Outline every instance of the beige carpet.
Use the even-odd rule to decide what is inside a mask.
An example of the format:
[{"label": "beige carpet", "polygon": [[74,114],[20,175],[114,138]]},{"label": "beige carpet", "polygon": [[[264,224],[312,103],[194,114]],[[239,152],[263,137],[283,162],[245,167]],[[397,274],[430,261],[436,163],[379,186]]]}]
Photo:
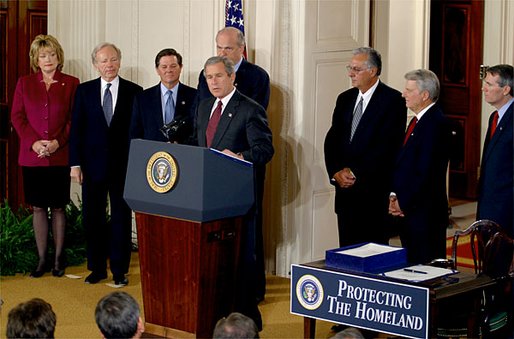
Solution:
[{"label": "beige carpet", "polygon": [[[111,281],[107,280],[95,285],[84,284],[84,279],[88,272],[85,265],[78,267],[69,267],[65,273],[81,276],[81,279],[71,279],[66,277],[56,278],[48,274],[38,279],[31,278],[27,275],[18,275],[14,277],[0,277],[0,297],[3,302],[1,309],[0,338],[5,338],[5,327],[9,310],[21,302],[37,297],[44,299],[51,304],[57,316],[56,338],[97,338],[101,337],[94,320],[94,309],[98,300],[115,289],[104,284]],[[303,318],[295,315],[290,314],[289,295],[289,279],[273,276],[269,276],[267,280],[267,289],[266,300],[259,306],[263,316],[264,327],[260,338],[303,338]],[[142,299],[138,255],[133,253],[129,276],[130,284],[121,289],[132,295],[142,305]],[[330,330],[332,324],[325,322],[317,321],[316,338],[328,338],[333,334]]]}]

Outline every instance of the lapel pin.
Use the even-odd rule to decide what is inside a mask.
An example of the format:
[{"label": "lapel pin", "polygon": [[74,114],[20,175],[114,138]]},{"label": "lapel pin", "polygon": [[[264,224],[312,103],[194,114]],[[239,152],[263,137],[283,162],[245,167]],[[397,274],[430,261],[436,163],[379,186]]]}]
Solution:
[{"label": "lapel pin", "polygon": [[231,118],[232,117],[232,113],[228,113],[228,117]]},{"label": "lapel pin", "polygon": [[184,105],[185,105],[185,101],[182,101],[181,104]]}]

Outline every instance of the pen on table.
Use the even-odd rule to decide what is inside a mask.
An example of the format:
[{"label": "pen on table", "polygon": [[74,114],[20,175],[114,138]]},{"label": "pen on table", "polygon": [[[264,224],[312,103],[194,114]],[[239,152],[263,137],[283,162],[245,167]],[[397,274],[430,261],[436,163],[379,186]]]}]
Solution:
[{"label": "pen on table", "polygon": [[407,272],[422,274],[428,274],[427,272],[423,271],[416,270],[407,268],[402,269]]}]

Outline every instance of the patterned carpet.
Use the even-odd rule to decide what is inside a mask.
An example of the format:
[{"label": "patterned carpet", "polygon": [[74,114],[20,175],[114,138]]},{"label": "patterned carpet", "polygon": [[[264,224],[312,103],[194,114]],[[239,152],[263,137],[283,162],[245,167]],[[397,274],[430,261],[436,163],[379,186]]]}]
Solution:
[{"label": "patterned carpet", "polygon": [[[453,236],[456,230],[464,230],[476,220],[476,202],[468,202],[466,203],[457,205],[452,207],[450,218],[450,223],[451,227],[447,229],[447,239],[446,243],[447,253],[447,257],[450,258],[452,254],[452,246]],[[463,267],[472,268],[474,267],[470,247],[470,236],[466,237],[460,237],[457,248],[457,260],[458,266]]]}]

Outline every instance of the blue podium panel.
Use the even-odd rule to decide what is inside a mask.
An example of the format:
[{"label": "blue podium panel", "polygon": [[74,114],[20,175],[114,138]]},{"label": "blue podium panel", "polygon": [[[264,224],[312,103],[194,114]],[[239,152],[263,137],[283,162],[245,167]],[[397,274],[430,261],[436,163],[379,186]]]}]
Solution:
[{"label": "blue podium panel", "polygon": [[292,265],[291,296],[291,313],[303,316],[396,335],[412,338],[427,338],[429,327],[429,289],[390,281],[299,265]]},{"label": "blue podium panel", "polygon": [[254,174],[252,164],[232,158],[211,149],[170,143],[134,139],[131,143],[124,192],[124,197],[131,209],[138,212],[199,222],[203,222],[245,215],[254,204]]}]

